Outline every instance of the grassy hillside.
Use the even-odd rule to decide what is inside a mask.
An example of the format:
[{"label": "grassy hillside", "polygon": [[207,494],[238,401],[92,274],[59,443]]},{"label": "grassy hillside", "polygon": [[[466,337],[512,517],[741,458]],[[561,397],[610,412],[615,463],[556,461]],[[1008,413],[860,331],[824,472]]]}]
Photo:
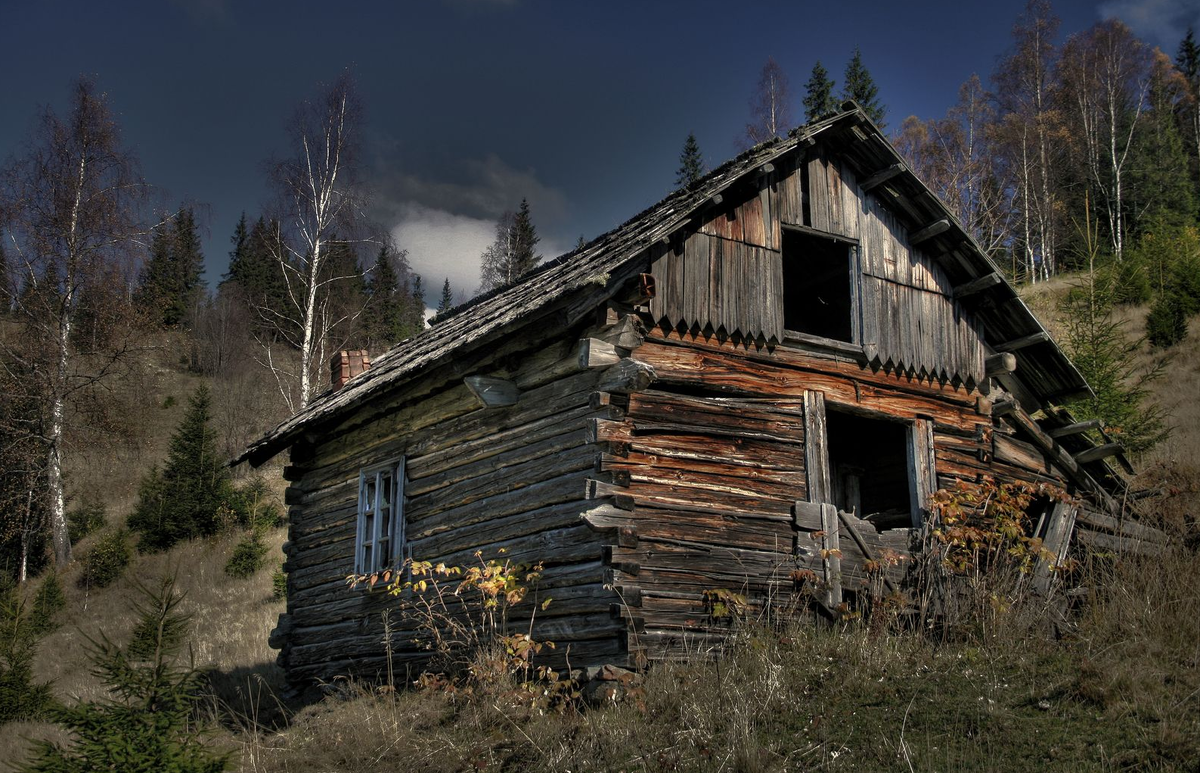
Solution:
[{"label": "grassy hillside", "polygon": [[[266,640],[283,605],[271,596],[271,569],[281,561],[282,529],[271,534],[267,567],[249,580],[233,580],[222,571],[238,535],[189,543],[162,555],[137,557],[129,573],[145,580],[176,572],[194,618],[192,649],[197,665],[210,670],[212,689],[203,714],[216,731],[211,743],[233,752],[233,769],[245,771],[494,770],[863,770],[1194,770],[1200,749],[1200,562],[1183,546],[1151,561],[1122,556],[1102,557],[1079,567],[1073,621],[1048,638],[1045,607],[985,601],[953,633],[939,634],[859,622],[814,626],[805,618],[782,628],[738,620],[741,634],[727,656],[717,661],[700,652],[651,670],[639,684],[623,685],[621,699],[564,708],[540,686],[505,679],[413,691],[350,685],[315,706],[280,706],[281,678]],[[80,455],[72,479],[75,492],[89,490],[109,505],[110,528],[130,511],[141,472],[160,459],[197,378],[180,373],[170,360],[149,363],[128,395],[142,418],[140,429],[121,443]],[[1188,339],[1169,354],[1151,391],[1169,412],[1173,437],[1140,462],[1142,484],[1168,485],[1168,493],[1150,502],[1151,517],[1162,517],[1183,541],[1185,514],[1197,512],[1200,448],[1200,356],[1200,327],[1195,322]],[[129,632],[129,582],[88,594],[75,586],[73,573],[63,577],[69,602],[64,625],[41,643],[35,670],[62,700],[99,695],[100,686],[88,669],[83,643],[101,630],[118,639]],[[0,728],[0,760],[19,761],[28,749],[27,737],[57,737],[53,725],[22,723]],[[1026,301],[1054,331],[1057,303],[1069,279],[1030,288]],[[1130,334],[1139,336],[1145,309],[1124,309]],[[1144,366],[1163,355],[1146,352]]]}]

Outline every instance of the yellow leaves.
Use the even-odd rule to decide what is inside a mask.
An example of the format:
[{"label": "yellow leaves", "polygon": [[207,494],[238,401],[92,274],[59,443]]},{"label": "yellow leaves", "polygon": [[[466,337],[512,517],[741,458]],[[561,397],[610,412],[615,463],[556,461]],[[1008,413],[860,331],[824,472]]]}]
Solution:
[{"label": "yellow leaves", "polygon": [[820,556],[823,560],[827,560],[830,558],[836,558],[840,559],[843,555],[841,549],[821,549],[819,552]]}]

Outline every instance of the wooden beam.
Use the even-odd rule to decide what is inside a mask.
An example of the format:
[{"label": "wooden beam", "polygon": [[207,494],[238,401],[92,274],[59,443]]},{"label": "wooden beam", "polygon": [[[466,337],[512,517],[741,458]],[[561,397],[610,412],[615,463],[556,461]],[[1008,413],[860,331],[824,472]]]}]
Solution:
[{"label": "wooden beam", "polygon": [[1000,285],[1004,283],[1003,277],[998,273],[994,272],[977,278],[956,287],[952,289],[952,297],[956,299],[961,299]]},{"label": "wooden beam", "polygon": [[621,357],[615,345],[606,341],[596,338],[588,338],[580,340],[578,359],[580,369],[587,369],[611,366],[620,361]]},{"label": "wooden beam", "polygon": [[1011,352],[1038,344],[1047,343],[1052,342],[1048,333],[1043,331],[1012,340],[993,345],[998,352]]},{"label": "wooden beam", "polygon": [[1055,429],[1049,430],[1047,434],[1052,438],[1056,439],[1083,433],[1089,431],[1102,429],[1101,423],[1099,419],[1093,419],[1085,421],[1078,422]]},{"label": "wooden beam", "polygon": [[860,183],[860,188],[864,191],[869,191],[906,171],[904,165],[897,163],[889,166],[873,174]]},{"label": "wooden beam", "polygon": [[1121,453],[1122,449],[1119,443],[1109,443],[1091,448],[1074,455],[1073,458],[1079,464],[1085,464],[1091,462],[1100,460]]},{"label": "wooden beam", "polygon": [[1017,358],[1013,353],[1003,352],[985,358],[985,375],[990,378],[1003,374],[1007,374],[1015,372],[1017,365]]},{"label": "wooden beam", "polygon": [[510,406],[516,404],[520,396],[520,390],[513,382],[505,379],[483,376],[470,376],[463,379],[464,383],[475,397],[487,408]]},{"label": "wooden beam", "polygon": [[773,163],[768,162],[760,166],[758,170],[759,174],[764,176],[769,174],[775,171],[775,167]]},{"label": "wooden beam", "polygon": [[723,200],[722,194],[718,193],[713,195],[710,199],[710,204],[713,206],[718,206],[722,204]]},{"label": "wooden beam", "polygon": [[909,244],[914,246],[949,230],[951,225],[948,219],[941,219],[928,225],[909,236]]},{"label": "wooden beam", "polygon": [[1018,404],[1015,400],[1009,399],[1001,399],[993,403],[991,412],[993,416],[1003,416],[1015,413],[1018,408]]}]

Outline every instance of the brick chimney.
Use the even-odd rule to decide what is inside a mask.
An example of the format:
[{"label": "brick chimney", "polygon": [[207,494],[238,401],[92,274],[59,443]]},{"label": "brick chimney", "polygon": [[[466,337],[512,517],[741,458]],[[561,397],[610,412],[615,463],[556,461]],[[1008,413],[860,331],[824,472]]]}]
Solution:
[{"label": "brick chimney", "polygon": [[330,361],[331,379],[332,388],[336,391],[344,386],[349,379],[369,369],[370,363],[368,352],[364,350],[342,350],[334,355]]}]

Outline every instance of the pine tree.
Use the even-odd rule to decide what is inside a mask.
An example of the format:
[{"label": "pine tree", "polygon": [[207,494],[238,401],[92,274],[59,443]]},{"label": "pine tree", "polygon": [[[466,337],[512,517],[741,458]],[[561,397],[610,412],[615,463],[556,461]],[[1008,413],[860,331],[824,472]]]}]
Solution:
[{"label": "pine tree", "polygon": [[528,202],[524,198],[517,213],[506,212],[499,220],[496,227],[496,239],[485,251],[482,256],[481,279],[481,292],[486,292],[496,288],[509,285],[536,266],[543,257],[536,252],[536,246],[540,239],[532,222]]},{"label": "pine tree", "polygon": [[1063,300],[1061,309],[1066,330],[1065,349],[1095,395],[1073,403],[1071,409],[1081,419],[1098,418],[1103,422],[1108,433],[1131,453],[1142,453],[1166,437],[1168,431],[1161,410],[1147,403],[1148,392],[1146,384],[1157,372],[1138,373],[1136,362],[1140,347],[1139,343],[1130,341],[1114,311],[1116,288],[1112,278],[1096,270],[1099,251],[1099,232],[1088,217],[1084,237],[1087,271]]},{"label": "pine tree", "polygon": [[365,313],[364,328],[369,347],[376,350],[385,349],[406,337],[403,316],[407,298],[401,295],[398,276],[394,266],[390,250],[385,246],[380,249],[367,284],[369,300]]},{"label": "pine tree", "polygon": [[321,288],[322,305],[327,316],[325,342],[318,340],[319,345],[333,349],[364,346],[364,333],[363,314],[368,299],[367,282],[359,263],[357,252],[352,244],[332,237],[328,243],[328,254],[320,274],[322,281],[329,280]]},{"label": "pine tree", "polygon": [[1156,50],[1151,73],[1144,128],[1135,140],[1132,150],[1135,157],[1130,168],[1131,210],[1140,214],[1140,230],[1145,231],[1146,227],[1177,229],[1194,222],[1197,211],[1195,191],[1187,170],[1188,160],[1177,122],[1176,108],[1187,103],[1187,83],[1165,55]]},{"label": "pine tree", "polygon": [[110,697],[51,709],[49,717],[63,726],[71,736],[64,744],[38,742],[33,761],[22,769],[28,773],[62,773],[70,771],[169,771],[173,773],[217,773],[227,768],[229,754],[216,754],[202,743],[202,737],[194,727],[194,717],[203,692],[206,676],[194,666],[181,664],[181,656],[190,628],[190,617],[178,611],[184,595],[176,591],[174,578],[164,578],[154,590],[136,584],[141,599],[133,604],[139,618],[129,642],[121,647],[102,633],[98,640],[90,640],[93,672],[103,680]]},{"label": "pine tree", "polygon": [[453,306],[453,295],[450,282],[447,276],[444,282],[437,311],[440,314],[450,310]]},{"label": "pine tree", "polygon": [[878,99],[878,89],[874,82],[872,77],[862,61],[860,48],[856,47],[853,55],[845,68],[842,96],[842,100],[854,100],[881,129],[886,126],[884,119],[886,115],[887,109]]},{"label": "pine tree", "polygon": [[52,705],[49,683],[34,682],[33,663],[38,641],[45,631],[39,629],[17,585],[4,574],[0,579],[0,726],[12,721],[40,718]]},{"label": "pine tree", "polygon": [[184,208],[173,218],[171,226],[157,231],[152,239],[151,256],[142,273],[139,290],[139,299],[165,327],[177,327],[184,323],[201,299],[203,292],[203,257],[192,208]]},{"label": "pine tree", "polygon": [[254,314],[254,332],[275,337],[291,318],[289,313],[288,292],[281,268],[275,256],[281,251],[274,247],[278,240],[279,230],[275,221],[266,221],[261,216],[247,232],[244,213],[231,239],[230,263],[220,288],[222,292],[234,292],[242,303]]},{"label": "pine tree", "polygon": [[[677,172],[675,184],[678,188],[689,185],[697,180],[705,174],[705,166],[698,143],[693,132],[689,132],[680,155],[680,164]],[[582,235],[580,239],[582,244]]]},{"label": "pine tree", "polygon": [[207,386],[200,386],[191,398],[188,411],[172,437],[167,460],[161,473],[154,469],[143,479],[136,508],[127,521],[129,528],[140,533],[139,548],[155,551],[167,549],[182,539],[212,535],[222,526],[222,520],[238,516],[239,501],[233,488],[228,467],[218,452],[216,432],[211,426],[210,395]]},{"label": "pine tree", "polygon": [[1186,34],[1179,47],[1175,62],[1176,66],[1187,82],[1190,99],[1183,122],[1187,129],[1185,133],[1189,138],[1189,155],[1192,161],[1193,178],[1197,183],[1197,195],[1200,196],[1200,44],[1197,43],[1193,29],[1189,27]]},{"label": "pine tree", "polygon": [[806,84],[806,95],[803,101],[805,109],[806,121],[811,122],[833,112],[838,108],[833,95],[834,83],[829,76],[828,72],[818,59],[813,68],[810,78]]}]

